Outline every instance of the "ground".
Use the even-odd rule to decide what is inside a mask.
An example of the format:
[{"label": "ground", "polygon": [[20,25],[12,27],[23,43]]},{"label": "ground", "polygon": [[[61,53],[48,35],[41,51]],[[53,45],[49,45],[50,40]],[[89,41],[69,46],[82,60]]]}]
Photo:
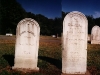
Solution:
[{"label": "ground", "polygon": [[[61,47],[61,40],[60,36],[59,38],[54,38],[50,36],[40,36],[39,47],[38,65],[38,66],[40,70],[39,72],[33,72],[25,73],[18,71],[12,70],[12,66],[14,65],[14,61],[15,45],[15,41],[16,37],[14,36],[10,37],[12,36],[2,36],[1,34],[0,39],[0,75],[61,75],[62,62],[61,57],[61,52],[62,54]],[[92,75],[100,75],[100,45],[92,45],[89,43],[88,42],[88,46],[87,53],[88,51],[87,62],[87,68]]]}]

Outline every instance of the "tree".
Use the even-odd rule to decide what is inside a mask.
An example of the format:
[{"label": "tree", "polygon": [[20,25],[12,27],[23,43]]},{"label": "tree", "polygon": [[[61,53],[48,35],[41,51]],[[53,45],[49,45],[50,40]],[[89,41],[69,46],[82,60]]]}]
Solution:
[{"label": "tree", "polygon": [[17,0],[0,0],[0,16],[1,14],[0,19],[0,31],[1,33],[0,34],[5,34],[8,29],[10,29],[13,34],[17,33],[16,32],[16,27],[19,21],[24,18],[28,16],[27,15],[26,12],[18,2],[15,1]]},{"label": "tree", "polygon": [[96,25],[100,26],[100,17],[94,19],[95,23],[95,25]]},{"label": "tree", "polygon": [[61,37],[62,27],[63,27],[62,24],[62,19],[60,18],[55,18],[54,21],[53,34],[57,35],[58,33]]},{"label": "tree", "polygon": [[86,15],[88,22],[88,34],[91,34],[92,27],[96,24],[95,23],[94,19],[92,15],[90,16],[88,16]]}]

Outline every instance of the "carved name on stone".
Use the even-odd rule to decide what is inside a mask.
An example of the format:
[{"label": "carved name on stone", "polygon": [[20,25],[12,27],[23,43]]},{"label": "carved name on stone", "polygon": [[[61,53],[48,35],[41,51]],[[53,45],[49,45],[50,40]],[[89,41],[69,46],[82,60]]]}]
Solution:
[{"label": "carved name on stone", "polygon": [[63,23],[63,39],[62,37],[63,41],[63,45],[62,58],[62,72],[68,74],[85,74],[86,72],[87,62],[86,64],[87,60],[87,25],[88,25],[86,17],[81,13],[77,11],[72,11],[74,12],[71,12],[65,16]]},{"label": "carved name on stone", "polygon": [[40,29],[39,25],[34,19],[28,18],[24,18],[26,19],[21,20],[18,24],[16,32],[16,38],[15,53],[15,63],[13,69],[20,68],[24,69],[39,70],[38,66],[37,68],[38,54],[39,43]]}]

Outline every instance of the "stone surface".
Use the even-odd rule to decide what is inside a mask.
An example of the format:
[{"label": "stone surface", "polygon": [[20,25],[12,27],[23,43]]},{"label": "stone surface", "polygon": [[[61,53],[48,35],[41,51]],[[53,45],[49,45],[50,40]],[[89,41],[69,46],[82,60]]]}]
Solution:
[{"label": "stone surface", "polygon": [[91,44],[100,44],[100,27],[96,25],[92,28],[91,35]]},{"label": "stone surface", "polygon": [[87,70],[85,74],[63,74],[63,73],[60,75],[91,75],[89,71],[88,72]]},{"label": "stone surface", "polygon": [[74,12],[71,12],[65,16],[63,23],[63,31],[62,44],[63,42],[62,48],[63,46],[62,50],[63,48],[62,53],[62,73],[67,74],[84,74],[86,73],[87,63],[87,36],[88,32],[87,31],[88,23],[87,19],[84,14],[81,14],[83,13],[76,11],[72,11]]},{"label": "stone surface", "polygon": [[28,18],[24,18],[26,19],[21,20],[18,24],[16,31],[16,41],[15,48],[15,52],[14,67],[13,65],[12,69],[18,69],[22,70],[20,69],[24,70],[22,69],[35,70],[39,70],[38,66],[37,68],[38,54],[39,43],[40,29],[39,25],[34,19]]}]

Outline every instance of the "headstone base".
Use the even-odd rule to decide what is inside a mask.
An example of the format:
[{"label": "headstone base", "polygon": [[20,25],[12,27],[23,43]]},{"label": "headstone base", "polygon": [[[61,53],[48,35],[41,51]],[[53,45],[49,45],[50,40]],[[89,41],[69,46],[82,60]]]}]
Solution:
[{"label": "headstone base", "polygon": [[30,69],[26,68],[28,69],[24,68],[18,68],[12,67],[12,70],[21,71],[25,73],[28,72],[38,72],[39,70],[39,68],[38,67],[33,69],[28,68]]},{"label": "headstone base", "polygon": [[100,44],[100,40],[91,40],[91,44]]},{"label": "headstone base", "polygon": [[62,73],[61,75],[91,75],[89,71],[87,71],[86,74],[66,74]]}]

